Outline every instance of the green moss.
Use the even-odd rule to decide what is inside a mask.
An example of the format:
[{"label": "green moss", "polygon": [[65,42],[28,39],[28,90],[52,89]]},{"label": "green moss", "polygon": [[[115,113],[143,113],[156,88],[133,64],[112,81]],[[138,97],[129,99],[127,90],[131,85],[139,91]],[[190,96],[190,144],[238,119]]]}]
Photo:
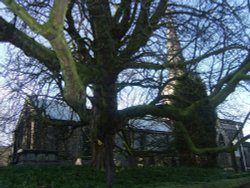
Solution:
[{"label": "green moss", "polygon": [[[173,131],[175,138],[175,145],[179,154],[179,156],[183,165],[206,166],[216,166],[216,154],[212,153],[211,154],[207,153],[199,154],[199,158],[197,161],[197,156],[192,153],[198,148],[207,148],[216,147],[216,132],[215,128],[217,115],[214,108],[205,100],[207,96],[206,89],[205,85],[197,74],[193,73],[186,73],[178,80],[175,86],[174,90],[175,100],[172,101],[172,105],[176,108],[183,109],[185,116],[186,116],[185,121],[175,122],[174,131]],[[177,124],[184,126],[185,130]],[[204,101],[202,103],[199,101]]]}]

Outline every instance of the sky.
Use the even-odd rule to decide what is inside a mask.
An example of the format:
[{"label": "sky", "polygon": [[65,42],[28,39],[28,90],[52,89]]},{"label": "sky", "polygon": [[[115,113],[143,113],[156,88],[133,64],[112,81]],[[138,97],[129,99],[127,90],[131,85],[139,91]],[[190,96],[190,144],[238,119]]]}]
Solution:
[{"label": "sky", "polygon": [[[6,135],[6,134],[2,132],[1,127],[0,130],[0,146],[3,145],[9,144],[8,143],[9,139],[9,135]],[[0,43],[0,63],[4,62],[5,60],[6,46],[5,48],[6,44],[4,44]],[[2,84],[4,80],[2,76],[0,76],[0,100],[1,100],[5,93],[5,89],[4,91],[1,87],[1,83]],[[2,110],[1,108],[0,110]]]},{"label": "sky", "polygon": [[[249,97],[249,94],[239,91],[238,92],[236,95],[232,96],[233,98],[231,99],[232,103],[224,107],[222,105],[222,108],[229,108],[229,112],[231,110],[234,114],[239,115],[241,115],[238,113],[242,113],[247,114],[250,108],[250,103],[247,97]],[[8,44],[4,43],[0,43],[0,63],[4,63],[5,62],[7,57],[6,56],[7,49],[6,46]],[[1,86],[4,82],[4,78],[0,75],[0,99],[5,95],[7,91],[2,89],[1,90]],[[250,121],[248,120],[247,124],[244,129],[243,131],[244,135],[250,134]],[[0,140],[4,140],[9,139],[6,135],[0,132]],[[241,112],[237,111],[234,111],[233,107],[236,105],[239,105],[239,103],[241,108]],[[0,145],[5,143],[3,143],[0,141]],[[241,121],[243,121],[243,118],[241,118]],[[242,102],[242,101],[246,101],[247,102]]]}]

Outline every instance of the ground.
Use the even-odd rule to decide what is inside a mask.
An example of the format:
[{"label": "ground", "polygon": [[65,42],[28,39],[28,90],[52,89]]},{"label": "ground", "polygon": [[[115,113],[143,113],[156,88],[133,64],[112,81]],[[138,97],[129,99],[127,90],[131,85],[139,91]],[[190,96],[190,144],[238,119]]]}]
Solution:
[{"label": "ground", "polygon": [[[134,188],[196,188],[218,188],[222,187],[233,188],[244,188],[249,187],[250,179],[250,173],[241,173],[227,172],[220,169],[210,169],[188,168],[178,168],[156,167],[146,167],[148,168],[117,169],[113,188],[123,188],[127,187]],[[98,188],[107,187],[105,183],[104,173],[102,170],[98,170],[88,167],[64,166],[54,165],[56,166],[22,166],[0,167],[0,188]],[[246,186],[239,187],[244,184]]]}]

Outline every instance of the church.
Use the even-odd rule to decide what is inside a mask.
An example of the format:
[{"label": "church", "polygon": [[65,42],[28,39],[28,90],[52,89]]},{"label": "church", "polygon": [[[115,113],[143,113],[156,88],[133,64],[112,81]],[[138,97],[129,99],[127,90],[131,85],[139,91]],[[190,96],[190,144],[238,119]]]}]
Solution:
[{"label": "church", "polygon": [[[79,126],[79,117],[75,114],[71,108],[64,103],[54,100],[43,99],[29,96],[26,100],[14,133],[14,137],[13,152],[11,162],[13,164],[84,164],[89,164],[91,156],[90,140],[85,127]],[[155,165],[178,166],[179,162],[173,143],[173,137],[171,134],[171,127],[165,122],[158,119],[148,118],[143,119],[131,120],[126,128],[116,134],[115,158],[115,164],[118,166],[129,166],[134,165],[138,166],[151,165]],[[218,163],[220,167],[227,169],[245,170],[250,170],[250,142],[244,142],[235,152],[229,153],[220,153],[218,157]],[[229,143],[242,124],[241,123],[229,120],[218,119],[217,124],[217,142],[218,146],[230,144]],[[237,138],[243,137],[242,133],[240,133]]]}]

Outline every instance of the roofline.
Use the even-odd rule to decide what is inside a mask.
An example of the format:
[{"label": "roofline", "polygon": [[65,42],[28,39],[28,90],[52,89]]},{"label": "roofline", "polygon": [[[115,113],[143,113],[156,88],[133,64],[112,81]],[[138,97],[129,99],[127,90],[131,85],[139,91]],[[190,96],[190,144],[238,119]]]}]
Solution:
[{"label": "roofline", "polygon": [[234,124],[237,124],[241,126],[244,124],[241,122],[228,119],[225,119],[219,118],[217,119],[221,122],[230,122]]},{"label": "roofline", "polygon": [[130,129],[138,131],[152,133],[164,134],[173,133],[170,131],[158,130],[146,129],[134,127],[129,126],[131,127],[125,127],[125,130]]}]

